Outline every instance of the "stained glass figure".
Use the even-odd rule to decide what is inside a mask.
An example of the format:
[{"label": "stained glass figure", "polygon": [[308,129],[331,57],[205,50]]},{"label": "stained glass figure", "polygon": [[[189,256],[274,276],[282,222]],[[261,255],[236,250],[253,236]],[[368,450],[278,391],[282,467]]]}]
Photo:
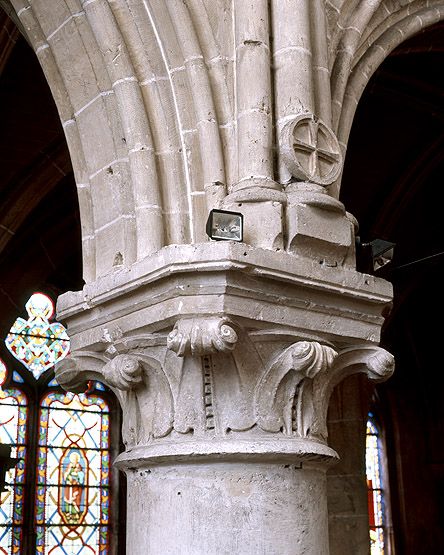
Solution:
[{"label": "stained glass figure", "polygon": [[370,417],[367,422],[366,447],[366,469],[368,492],[368,504],[370,535],[370,551],[371,555],[383,555],[387,552],[385,550],[384,531],[384,521],[385,517],[384,512],[384,497],[381,473],[382,467],[381,462],[382,452],[381,441],[379,431]]},{"label": "stained glass figure", "polygon": [[104,399],[94,394],[81,394],[50,392],[42,400],[40,410],[36,512],[35,520],[37,533],[36,553],[44,555],[109,555],[109,487],[110,483],[109,450],[109,409]]},{"label": "stained glass figure", "polygon": [[18,554],[22,553],[23,523],[23,509],[25,473],[27,410],[27,400],[23,392],[14,388],[3,388],[7,373],[6,366],[0,358],[0,443],[11,445],[11,457],[18,459],[18,463],[12,468],[6,472],[5,483],[5,490],[0,495],[0,554],[5,555]]},{"label": "stained glass figure", "polygon": [[56,362],[61,360],[68,354],[70,345],[69,338],[63,325],[57,322],[48,323],[54,312],[54,306],[50,298],[41,293],[34,293],[25,305],[28,315],[28,320],[18,317],[10,330],[5,341],[7,347],[14,356],[31,371],[36,379],[46,370],[52,367]]}]

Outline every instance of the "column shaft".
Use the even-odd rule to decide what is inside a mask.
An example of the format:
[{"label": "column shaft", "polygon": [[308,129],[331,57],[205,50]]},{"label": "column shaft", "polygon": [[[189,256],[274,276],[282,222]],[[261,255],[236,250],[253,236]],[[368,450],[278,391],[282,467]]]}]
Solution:
[{"label": "column shaft", "polygon": [[264,463],[256,462],[203,462],[195,464],[150,466],[128,471],[128,518],[127,553],[134,555],[233,555],[297,555],[301,554],[328,555],[328,545],[325,469],[314,465]]}]

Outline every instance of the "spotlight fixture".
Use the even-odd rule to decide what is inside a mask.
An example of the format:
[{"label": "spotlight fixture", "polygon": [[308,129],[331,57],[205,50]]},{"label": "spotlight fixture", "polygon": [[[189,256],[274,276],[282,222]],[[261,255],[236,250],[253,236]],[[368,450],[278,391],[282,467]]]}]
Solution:
[{"label": "spotlight fixture", "polygon": [[395,244],[381,239],[375,239],[370,242],[365,243],[361,243],[358,237],[357,242],[357,256],[358,270],[367,273],[373,273],[378,271],[393,260]]},{"label": "spotlight fixture", "polygon": [[242,242],[243,238],[243,216],[241,213],[222,210],[212,209],[209,214],[206,225],[206,233],[211,239],[219,241],[224,240],[228,240]]}]

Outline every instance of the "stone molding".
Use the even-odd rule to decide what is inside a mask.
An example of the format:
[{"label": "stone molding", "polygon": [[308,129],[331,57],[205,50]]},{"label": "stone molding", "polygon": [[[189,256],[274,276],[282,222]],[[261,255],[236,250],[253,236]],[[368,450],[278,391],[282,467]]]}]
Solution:
[{"label": "stone molding", "polygon": [[179,319],[188,319],[226,316],[231,322],[240,319],[252,328],[287,328],[294,334],[306,333],[308,338],[319,338],[324,342],[333,342],[344,336],[356,342],[378,342],[384,312],[392,297],[392,284],[373,276],[358,273],[353,269],[330,264],[325,256],[314,261],[298,256],[252,248],[242,244],[208,242],[200,245],[184,245],[167,247],[128,270],[122,269],[93,283],[84,286],[83,291],[66,293],[57,300],[57,318],[67,324],[73,350],[102,351],[105,335],[114,337],[108,348],[113,350],[113,342],[119,344],[119,335],[123,335],[126,342],[141,334],[145,337],[156,335],[156,339],[166,345],[168,333]]},{"label": "stone molding", "polygon": [[[167,245],[204,242],[207,211],[225,204],[237,203],[256,228],[245,240],[252,245],[279,250],[287,248],[281,207],[272,204],[286,204],[282,189],[295,178],[327,186],[337,172],[336,181],[328,187],[330,196],[339,197],[341,155],[345,153],[356,106],[373,72],[401,41],[444,18],[444,8],[439,0],[424,2],[334,2],[303,0],[296,14],[291,2],[276,0],[261,2],[137,2],[133,9],[127,1],[100,2],[55,0],[23,4],[23,0],[0,0],[30,42],[43,68],[60,115],[77,181],[82,227],[84,278],[88,282],[113,273],[118,266],[129,267]],[[333,171],[311,171],[307,158],[316,159],[320,151],[314,143],[301,144],[294,151],[293,130],[305,122],[321,131],[326,145],[324,162]],[[268,226],[256,225],[258,213],[267,213]],[[165,87],[165,74],[176,74]],[[279,137],[282,130],[291,140],[291,144]],[[82,87],[72,74],[82,75]],[[339,152],[332,128],[342,146]],[[312,113],[325,122],[319,125]],[[97,149],[97,132],[102,139]],[[112,195],[96,193],[112,190]]]},{"label": "stone molding", "polygon": [[[65,294],[58,301],[58,318],[66,322],[71,339],[72,355],[57,365],[56,376],[63,388],[81,392],[89,380],[100,380],[114,391],[122,407],[123,419],[122,433],[126,448],[121,460],[185,460],[195,457],[263,457],[302,460],[302,456],[324,461],[337,457],[327,444],[326,416],[331,392],[340,379],[354,372],[365,372],[372,379],[385,379],[392,372],[392,356],[376,346],[384,311],[391,299],[391,286],[386,281],[345,268],[333,267],[301,257],[228,243],[169,246],[129,270],[123,269],[85,286],[82,292]],[[303,189],[309,195],[317,192]]]}]

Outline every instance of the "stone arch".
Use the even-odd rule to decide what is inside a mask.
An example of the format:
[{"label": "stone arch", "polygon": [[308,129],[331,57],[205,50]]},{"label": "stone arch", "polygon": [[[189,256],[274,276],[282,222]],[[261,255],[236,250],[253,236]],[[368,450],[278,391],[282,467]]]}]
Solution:
[{"label": "stone arch", "polygon": [[[375,0],[351,7],[351,2],[345,2],[334,24],[330,21],[330,44],[334,53],[330,60],[332,97],[333,127],[344,153],[345,153],[351,128],[358,103],[365,88],[375,71],[393,50],[403,42],[420,31],[444,19],[444,4],[438,0],[432,0],[426,3],[417,1],[405,2]],[[331,189],[334,194],[338,194],[340,186],[340,177]]]},{"label": "stone arch", "polygon": [[[421,460],[407,461],[404,455],[410,445],[417,444],[413,434],[395,447],[395,436],[406,438],[404,430],[418,428],[418,437],[426,431],[427,437],[434,437],[435,430],[442,426],[439,395],[434,394],[442,389],[442,377],[436,369],[435,360],[439,359],[440,333],[434,330],[434,315],[443,311],[439,292],[443,274],[442,245],[439,241],[442,199],[439,183],[443,165],[442,99],[442,80],[436,68],[441,67],[444,21],[442,20],[401,43],[375,71],[358,104],[348,144],[348,157],[341,190],[341,200],[360,222],[360,236],[364,240],[380,237],[396,243],[395,256],[391,270],[384,274],[394,285],[394,302],[381,336],[381,342],[395,354],[398,374],[393,383],[377,387],[386,412],[392,418],[389,444],[396,453],[396,463],[393,450],[389,457],[392,473],[398,472],[399,481],[393,479],[392,486],[395,495],[416,476],[422,474],[428,479],[428,460],[442,460],[442,450],[431,441],[425,449],[428,453],[424,468],[420,470]],[[428,486],[423,484],[400,504],[396,501],[393,507],[397,520],[394,531],[397,548],[411,553],[437,549],[444,541],[439,527],[439,502],[433,501],[435,485],[431,485],[426,504],[418,500]],[[419,519],[409,507],[426,507],[418,511],[427,524],[430,545],[425,545],[422,533],[411,524]],[[397,421],[397,408],[404,403],[409,406],[409,414]],[[412,383],[410,393],[402,384]],[[408,395],[415,399],[414,404],[407,401]],[[425,391],[415,401],[418,390]],[[410,357],[413,352],[420,354],[416,358]],[[424,350],[425,343],[433,347]]]},{"label": "stone arch", "polygon": [[228,129],[233,118],[227,95],[213,95],[213,88],[225,82],[228,57],[223,56],[207,13],[200,2],[172,2],[163,7],[149,0],[136,4],[119,0],[110,3],[99,0],[56,0],[50,3],[38,0],[29,5],[25,0],[10,0],[16,15],[41,64],[55,100],[68,143],[77,185],[81,215],[85,282],[107,274],[114,267],[127,266],[169,244],[179,244],[204,240],[204,218],[209,207],[217,206],[225,195],[226,178],[221,134],[231,132],[222,129],[226,123]]}]

